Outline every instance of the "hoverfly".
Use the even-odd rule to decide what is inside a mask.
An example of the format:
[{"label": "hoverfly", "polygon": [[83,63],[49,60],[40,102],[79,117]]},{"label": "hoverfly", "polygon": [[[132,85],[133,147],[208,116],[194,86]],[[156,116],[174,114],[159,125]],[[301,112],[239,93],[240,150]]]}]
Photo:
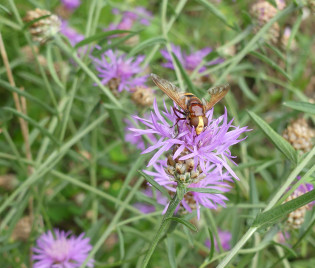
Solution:
[{"label": "hoverfly", "polygon": [[[229,84],[214,87],[209,89],[208,92],[211,96],[210,101],[206,102],[203,98],[202,101],[197,97],[191,93],[184,93],[180,92],[180,89],[170,82],[154,74],[151,74],[151,77],[154,83],[170,98],[185,112],[183,112],[174,107],[173,109],[175,114],[178,117],[176,125],[179,120],[183,120],[188,119],[190,126],[195,126],[196,134],[198,135],[202,132],[204,128],[208,123],[208,119],[206,116],[206,112],[209,110],[226,95],[230,87]],[[180,113],[186,117],[182,118],[177,114]]]}]

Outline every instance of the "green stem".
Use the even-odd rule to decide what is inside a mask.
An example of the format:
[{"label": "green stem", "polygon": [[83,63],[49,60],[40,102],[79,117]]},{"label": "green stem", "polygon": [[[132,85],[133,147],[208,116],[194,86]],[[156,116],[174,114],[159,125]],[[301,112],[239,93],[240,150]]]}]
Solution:
[{"label": "green stem", "polygon": [[186,187],[179,183],[178,182],[177,190],[175,195],[171,201],[165,214],[163,218],[160,226],[159,229],[155,235],[151,244],[148,250],[141,267],[143,268],[147,267],[147,266],[154,251],[160,240],[163,236],[165,232],[168,228],[171,222],[168,218],[172,217],[177,207],[183,198],[186,191]]}]

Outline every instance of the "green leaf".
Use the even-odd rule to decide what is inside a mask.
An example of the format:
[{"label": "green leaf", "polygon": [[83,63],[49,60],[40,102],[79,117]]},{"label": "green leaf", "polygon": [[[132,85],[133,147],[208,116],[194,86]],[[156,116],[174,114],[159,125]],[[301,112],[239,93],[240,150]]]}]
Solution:
[{"label": "green leaf", "polygon": [[7,82],[2,80],[0,80],[0,86],[2,86],[8,90],[12,92],[14,92],[22,96],[35,103],[39,105],[43,108],[50,112],[51,114],[55,115],[57,114],[56,111],[49,106],[42,100],[39,99],[35,97],[31,94],[29,94],[26,90],[22,90],[16,87],[12,86]]},{"label": "green leaf", "polygon": [[273,244],[277,246],[282,247],[284,249],[294,257],[297,257],[298,256],[296,252],[290,247],[285,245],[285,244],[274,242],[276,241],[272,241],[272,245]]},{"label": "green leaf", "polygon": [[238,84],[240,88],[246,97],[247,97],[251,100],[255,102],[258,100],[257,96],[250,90],[246,82],[244,77],[242,76],[240,76],[238,80]]},{"label": "green leaf", "polygon": [[111,30],[113,31],[109,31],[96,34],[85,39],[76,44],[74,47],[76,49],[83,46],[91,43],[95,41],[98,42],[101,40],[106,38],[106,37],[118,34],[130,33],[134,33],[132,31],[122,30]]},{"label": "green leaf", "polygon": [[168,197],[168,199],[171,199],[169,194],[168,191],[154,180],[146,174],[140,170],[137,171],[154,187],[164,195]]},{"label": "green leaf", "polygon": [[153,45],[166,43],[166,39],[162,37],[158,36],[159,37],[154,37],[146,40],[143,42],[142,42],[133,48],[131,50],[128,55],[131,56],[132,56],[138,53],[138,52],[142,52],[145,48],[153,46]]},{"label": "green leaf", "polygon": [[194,192],[203,193],[218,194],[222,194],[222,191],[214,189],[202,188],[187,188],[187,192]]},{"label": "green leaf", "polygon": [[284,106],[291,108],[295,110],[311,114],[315,114],[315,104],[310,103],[306,102],[288,101],[283,103]]},{"label": "green leaf", "polygon": [[268,57],[256,51],[253,51],[249,53],[253,55],[263,61],[269,65],[277,71],[279,72],[287,78],[287,79],[292,80],[292,79],[289,74],[282,69],[279,65]]},{"label": "green leaf", "polygon": [[253,227],[260,227],[264,225],[269,225],[275,223],[281,218],[285,216],[291,212],[296,210],[301,207],[315,200],[315,190],[311,191],[281,205],[271,209],[265,212],[258,214],[256,218],[253,223]]},{"label": "green leaf", "polygon": [[116,228],[119,240],[120,257],[120,259],[124,259],[125,253],[124,243],[124,239],[122,231],[121,232],[120,228]]},{"label": "green leaf", "polygon": [[175,268],[177,267],[176,263],[176,259],[175,244],[174,239],[170,238],[172,237],[167,237],[167,239],[165,241],[166,246],[167,250],[168,257],[171,268]]},{"label": "green leaf", "polygon": [[294,163],[296,164],[297,162],[297,153],[293,147],[282,137],[276,132],[260,117],[253,112],[252,111],[248,111],[248,112],[250,116],[253,120],[261,129],[264,133],[277,148],[290,160]]},{"label": "green leaf", "polygon": [[165,220],[165,221],[172,220],[170,221],[175,221],[184,225],[191,230],[196,232],[198,231],[197,227],[186,220],[182,218],[176,217],[170,217],[166,219]]},{"label": "green leaf", "polygon": [[42,126],[34,120],[28,116],[22,113],[21,113],[14,109],[10,107],[3,107],[3,110],[5,110],[9,111],[18,116],[22,118],[41,131],[44,136],[46,136],[52,140],[55,144],[59,145],[59,141],[48,131]]},{"label": "green leaf", "polygon": [[172,52],[172,55],[181,73],[182,74],[185,81],[188,87],[190,93],[191,92],[193,93],[196,94],[196,91],[194,86],[188,75],[185,70],[181,63],[175,54],[175,53]]},{"label": "green leaf", "polygon": [[206,8],[215,16],[219,19],[225,24],[229,27],[233,29],[234,29],[234,26],[230,25],[227,20],[227,19],[223,13],[214,5],[209,1],[203,0],[195,0],[198,2]]},{"label": "green leaf", "polygon": [[209,227],[208,230],[210,238],[210,250],[208,258],[210,260],[213,258],[215,246],[214,242],[214,238],[212,233]]}]

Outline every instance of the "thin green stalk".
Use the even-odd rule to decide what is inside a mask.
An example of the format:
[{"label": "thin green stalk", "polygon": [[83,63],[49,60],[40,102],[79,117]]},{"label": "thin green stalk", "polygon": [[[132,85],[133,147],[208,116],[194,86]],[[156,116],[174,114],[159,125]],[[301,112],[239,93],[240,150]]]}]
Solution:
[{"label": "thin green stalk", "polygon": [[155,235],[151,244],[144,259],[142,264],[142,268],[148,267],[147,266],[154,251],[160,240],[169,226],[171,222],[167,218],[172,217],[177,207],[183,198],[186,190],[184,186],[182,184],[178,183],[177,189],[175,195],[171,201],[165,214],[162,220],[162,222],[159,228],[159,229]]},{"label": "thin green stalk", "polygon": [[37,168],[32,175],[25,180],[2,204],[0,207],[0,213],[2,213],[13,201],[18,195],[26,190],[33,184],[42,176],[51,170],[54,166],[66,153],[74,144],[88,133],[96,126],[102,122],[107,118],[108,114],[104,114],[98,118],[83,130],[71,139],[58,149],[53,152],[40,167]]},{"label": "thin green stalk", "polygon": [[84,262],[80,267],[80,268],[84,268],[90,260],[100,248],[104,243],[107,238],[111,233],[117,225],[117,223],[122,215],[122,214],[126,208],[126,207],[133,197],[136,192],[143,182],[144,178],[142,176],[133,187],[129,194],[126,198],[113,218],[110,223],[107,227],[105,231],[99,239],[95,244],[92,250]]},{"label": "thin green stalk", "polygon": [[[315,146],[299,165],[292,171],[290,175],[286,181],[265,208],[263,212],[265,212],[269,210],[274,206],[276,205],[278,201],[284,193],[286,190],[292,183],[303,169],[309,162],[309,161],[313,159],[315,152]],[[226,267],[226,266],[250,238],[257,230],[260,227],[250,227],[246,233],[244,235],[232,249],[219,265],[217,268],[221,268]]]}]

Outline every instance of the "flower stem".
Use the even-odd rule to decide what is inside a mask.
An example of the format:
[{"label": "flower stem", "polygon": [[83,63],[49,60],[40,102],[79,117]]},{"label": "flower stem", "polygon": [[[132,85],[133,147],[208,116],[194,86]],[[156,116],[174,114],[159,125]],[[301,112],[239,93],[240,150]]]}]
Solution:
[{"label": "flower stem", "polygon": [[152,255],[154,251],[160,240],[169,226],[171,222],[168,218],[173,216],[174,213],[177,207],[183,198],[186,192],[186,190],[185,186],[180,183],[178,183],[176,193],[172,200],[171,200],[167,210],[163,218],[159,229],[155,235],[151,244],[148,250],[141,267],[143,268],[147,267],[147,266]]}]

